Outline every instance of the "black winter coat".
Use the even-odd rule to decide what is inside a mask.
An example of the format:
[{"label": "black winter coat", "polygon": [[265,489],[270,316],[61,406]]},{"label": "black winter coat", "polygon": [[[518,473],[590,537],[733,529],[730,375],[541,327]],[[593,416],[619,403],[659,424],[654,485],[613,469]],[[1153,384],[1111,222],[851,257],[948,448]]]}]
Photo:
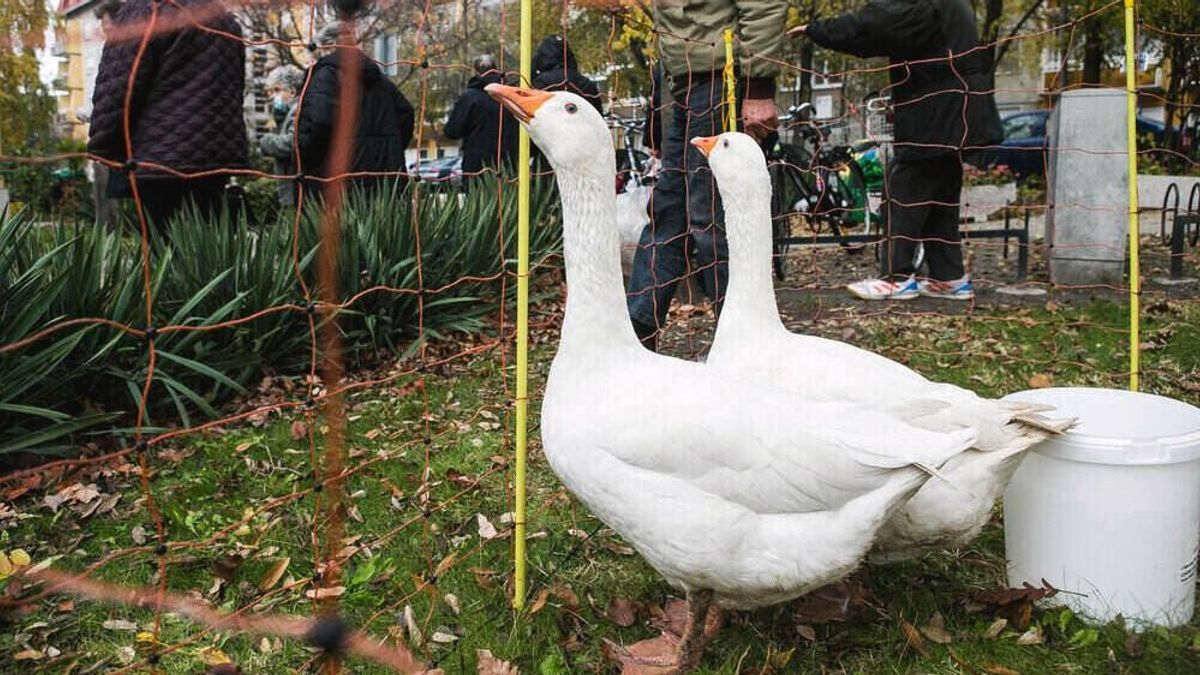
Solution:
[{"label": "black winter coat", "polygon": [[[896,154],[900,159],[919,159],[975,149],[1000,142],[1004,135],[990,87],[988,50],[974,49],[980,44],[973,14],[964,0],[870,0],[857,12],[811,23],[806,34],[819,46],[863,57],[885,56],[889,57]],[[930,63],[905,63],[934,58]]]},{"label": "black winter coat", "polygon": [[[233,17],[215,0],[175,0],[159,4],[156,26],[177,26],[150,37],[138,66],[129,107],[133,159],[141,163],[137,176],[143,179],[163,178],[169,175],[146,165],[151,162],[185,174],[222,168],[235,169],[248,167],[248,142],[243,114],[245,44],[232,37],[192,27],[187,16],[202,17],[204,27],[239,37],[242,32]],[[97,75],[88,143],[88,152],[113,161],[125,162],[128,158],[123,125],[127,87],[143,34],[139,27],[149,24],[153,0],[127,0],[114,18],[119,35],[104,45]]]},{"label": "black winter coat", "polygon": [[[357,50],[358,72],[361,82],[356,129],[353,135],[349,172],[400,172],[406,169],[405,150],[412,138],[414,126],[414,111],[412,105],[374,62]],[[342,55],[339,51],[320,58],[310,70],[306,87],[298,104],[296,130],[302,173],[309,176],[330,177],[329,153],[338,111],[341,82],[340,62]]]},{"label": "black winter coat", "polygon": [[579,72],[576,58],[572,50],[557,36],[547,36],[538,46],[532,58],[532,68],[534,76],[532,82],[533,88],[551,91],[568,91],[582,96],[601,112],[601,99],[599,87],[594,81]]},{"label": "black winter coat", "polygon": [[501,83],[502,77],[498,72],[475,76],[469,81],[467,89],[456,102],[445,125],[444,132],[449,139],[462,141],[463,173],[474,174],[486,167],[497,168],[497,159],[511,168],[516,166],[518,147],[518,121],[483,90],[486,85],[493,83]]}]

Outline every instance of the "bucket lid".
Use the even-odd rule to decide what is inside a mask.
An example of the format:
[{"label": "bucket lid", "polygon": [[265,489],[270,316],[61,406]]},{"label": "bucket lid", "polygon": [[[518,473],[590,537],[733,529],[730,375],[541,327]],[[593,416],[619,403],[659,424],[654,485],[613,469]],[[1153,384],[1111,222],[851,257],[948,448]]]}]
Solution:
[{"label": "bucket lid", "polygon": [[1121,465],[1171,464],[1200,460],[1200,409],[1177,400],[1150,394],[1111,389],[1074,387],[1027,390],[1008,395],[1005,400],[1024,401],[1054,406],[1053,417],[1074,417],[1078,422],[1071,430],[1036,447],[1035,451],[1041,454],[1081,462]]}]

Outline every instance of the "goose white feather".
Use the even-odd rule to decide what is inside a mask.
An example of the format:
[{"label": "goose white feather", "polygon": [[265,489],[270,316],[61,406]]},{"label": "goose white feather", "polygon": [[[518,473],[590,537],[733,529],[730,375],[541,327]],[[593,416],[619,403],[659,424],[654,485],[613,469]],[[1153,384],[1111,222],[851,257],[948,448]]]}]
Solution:
[{"label": "goose white feather", "polygon": [[490,85],[487,91],[515,112],[555,169],[563,206],[564,252],[568,292],[559,348],[548,375],[541,417],[542,444],[549,464],[568,489],[599,518],[625,538],[671,585],[689,592],[709,590],[720,607],[749,608],[786,600],[848,574],[867,552],[879,527],[929,478],[918,466],[940,466],[975,443],[974,430],[931,431],[912,426],[890,414],[840,404],[813,402],[790,392],[742,382],[699,364],[653,354],[642,348],[629,322],[621,276],[612,187],[615,168],[608,129],[593,108],[577,96],[563,92],[547,93]]},{"label": "goose white feather", "polygon": [[792,333],[784,326],[778,312],[771,276],[770,182],[763,153],[757,143],[742,133],[728,133],[692,142],[706,152],[723,199],[729,248],[729,286],[707,363],[722,372],[783,387],[811,400],[854,403],[893,412],[912,424],[934,432],[974,427],[979,435],[974,451],[956,457],[942,469],[948,481],[931,481],[881,530],[876,550],[882,558],[906,558],[928,547],[958,546],[973,538],[987,521],[996,500],[1017,467],[1026,450],[1052,433],[1065,429],[1069,422],[1053,421],[1038,415],[1045,408],[1030,408],[980,397],[967,389],[931,381],[912,370],[881,355],[834,340]]}]

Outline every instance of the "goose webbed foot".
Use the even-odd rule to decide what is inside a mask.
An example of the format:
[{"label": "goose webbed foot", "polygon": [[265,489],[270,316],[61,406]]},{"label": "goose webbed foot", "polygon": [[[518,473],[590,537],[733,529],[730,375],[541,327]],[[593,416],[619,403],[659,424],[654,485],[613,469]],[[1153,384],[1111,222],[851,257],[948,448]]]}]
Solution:
[{"label": "goose webbed foot", "polygon": [[686,597],[688,608],[687,620],[678,648],[675,673],[681,674],[689,672],[698,666],[702,658],[704,646],[706,641],[705,632],[706,623],[714,592],[710,590],[687,591]]}]

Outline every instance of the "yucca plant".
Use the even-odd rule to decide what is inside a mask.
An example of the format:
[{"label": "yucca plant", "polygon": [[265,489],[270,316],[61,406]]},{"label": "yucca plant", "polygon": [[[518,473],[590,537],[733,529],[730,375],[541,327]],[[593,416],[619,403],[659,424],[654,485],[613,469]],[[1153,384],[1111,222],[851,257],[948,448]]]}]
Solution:
[{"label": "yucca plant", "polygon": [[[67,320],[94,317],[137,328],[188,327],[155,335],[156,365],[142,429],[215,417],[221,401],[244,391],[266,368],[285,374],[306,372],[311,354],[307,319],[302,311],[284,310],[242,320],[266,309],[305,302],[296,274],[300,274],[316,297],[314,260],[319,242],[320,204],[313,203],[302,214],[298,243],[293,241],[293,224],[287,214],[259,229],[227,216],[211,219],[186,211],[169,226],[170,242],[152,241],[150,253],[152,314],[148,325],[142,255],[138,239],[96,227],[38,228],[22,213],[0,222],[0,344],[10,344]],[[516,237],[516,187],[484,179],[466,196],[407,189],[350,192],[345,199],[339,248],[339,297],[347,300],[367,288],[427,289],[421,313],[415,293],[374,292],[363,296],[336,316],[348,353],[412,348],[421,322],[427,336],[478,329],[501,301],[499,281],[478,281],[512,271]],[[148,369],[148,346],[144,340],[106,324],[88,323],[64,328],[0,357],[0,456],[17,451],[65,453],[82,433],[127,434],[134,421]],[[553,193],[543,188],[534,192],[531,252],[537,260],[557,248],[561,233],[552,212]]]}]

